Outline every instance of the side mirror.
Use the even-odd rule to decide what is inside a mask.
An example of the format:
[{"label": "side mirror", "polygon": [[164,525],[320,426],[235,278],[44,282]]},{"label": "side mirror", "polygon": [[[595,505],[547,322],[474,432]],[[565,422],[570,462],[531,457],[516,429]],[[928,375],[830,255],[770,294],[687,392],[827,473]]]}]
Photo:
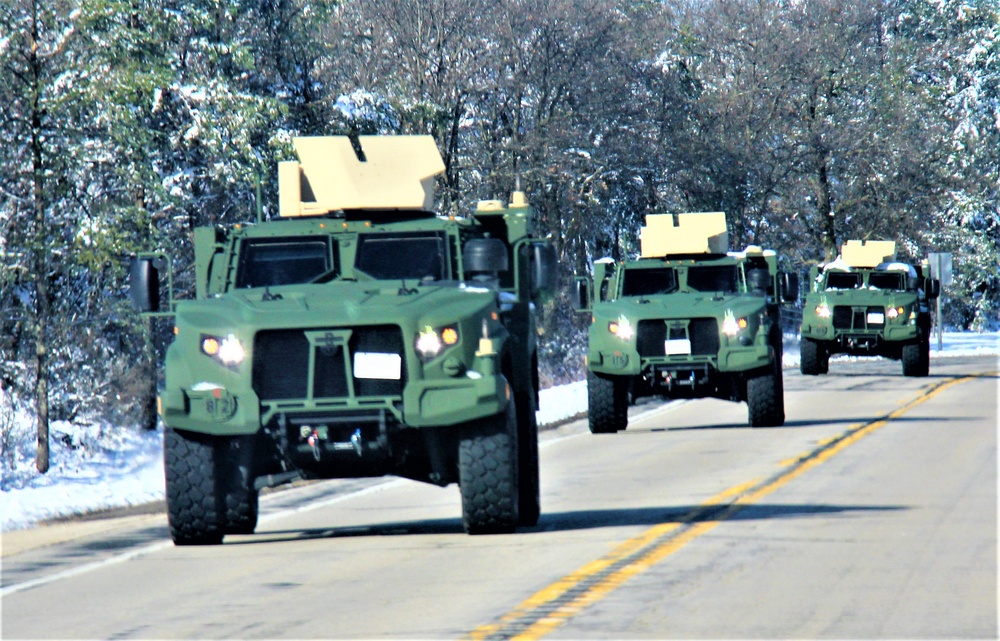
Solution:
[{"label": "side mirror", "polygon": [[574,280],[574,286],[571,293],[572,304],[575,311],[580,312],[591,312],[592,288],[592,283],[591,279],[585,276],[577,276]]},{"label": "side mirror", "polygon": [[495,274],[499,272],[506,272],[509,268],[509,261],[507,247],[503,241],[493,238],[478,238],[467,241],[463,249],[463,261],[467,279],[471,273],[488,273]]},{"label": "side mirror", "polygon": [[928,299],[935,299],[939,297],[941,288],[940,280],[935,278],[927,278],[924,283],[924,290]]},{"label": "side mirror", "polygon": [[782,300],[787,303],[794,303],[798,301],[800,288],[799,274],[794,272],[782,272]]},{"label": "side mirror", "polygon": [[160,289],[160,277],[156,259],[145,257],[141,258],[136,257],[131,260],[129,276],[130,298],[135,309],[141,313],[158,312],[160,303],[159,293]]},{"label": "side mirror", "polygon": [[533,243],[532,248],[532,295],[549,296],[558,288],[558,265],[555,250],[549,243]]}]

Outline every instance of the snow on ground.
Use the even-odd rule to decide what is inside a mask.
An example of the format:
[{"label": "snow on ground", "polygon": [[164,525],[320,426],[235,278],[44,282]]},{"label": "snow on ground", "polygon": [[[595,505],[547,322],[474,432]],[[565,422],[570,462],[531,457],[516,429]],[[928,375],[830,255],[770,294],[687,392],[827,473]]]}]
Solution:
[{"label": "snow on ground", "polygon": [[[4,464],[0,481],[0,530],[24,529],[46,519],[141,504],[162,499],[164,492],[161,433],[130,430],[113,430],[106,426],[77,426],[64,422],[53,422],[50,431],[50,470],[43,476],[34,470],[33,420],[27,414],[14,415],[16,426],[14,432],[18,439],[13,466]],[[539,425],[551,425],[585,412],[587,405],[585,380],[540,391]],[[942,351],[938,351],[936,334],[931,343],[931,358],[976,355],[1000,355],[1000,332],[980,334],[945,332]],[[798,342],[792,342],[785,346],[784,365],[790,368],[799,367]],[[12,413],[9,407],[0,407],[0,413]],[[10,403],[4,398],[0,398],[0,403]]]}]

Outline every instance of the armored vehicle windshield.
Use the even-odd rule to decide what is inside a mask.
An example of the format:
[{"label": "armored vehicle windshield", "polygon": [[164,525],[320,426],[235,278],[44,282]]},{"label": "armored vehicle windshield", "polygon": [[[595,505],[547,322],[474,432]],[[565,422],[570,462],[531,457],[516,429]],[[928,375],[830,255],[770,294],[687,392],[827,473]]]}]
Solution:
[{"label": "armored vehicle windshield", "polygon": [[329,237],[311,237],[250,239],[245,240],[241,255],[236,280],[236,288],[251,288],[305,283],[330,270],[333,261]]},{"label": "armored vehicle windshield", "polygon": [[648,296],[669,294],[678,291],[676,268],[641,268],[639,269],[625,269],[623,277],[622,296]]},{"label": "armored vehicle windshield", "polygon": [[874,289],[894,291],[903,291],[906,289],[905,274],[897,272],[884,271],[886,272],[873,272],[869,275],[868,284],[869,288]]},{"label": "armored vehicle windshield", "polygon": [[827,275],[826,286],[826,290],[847,290],[860,288],[862,284],[862,276],[860,273],[846,272],[832,272]]},{"label": "armored vehicle windshield", "polygon": [[449,278],[445,236],[443,232],[422,232],[416,232],[381,234],[363,234],[359,236],[354,270],[378,280],[390,280],[413,279],[424,281],[435,281]]},{"label": "armored vehicle windshield", "polygon": [[693,266],[688,269],[687,278],[687,287],[691,290],[701,292],[711,292],[734,293],[738,292],[738,271],[736,263],[728,265],[704,266]]}]

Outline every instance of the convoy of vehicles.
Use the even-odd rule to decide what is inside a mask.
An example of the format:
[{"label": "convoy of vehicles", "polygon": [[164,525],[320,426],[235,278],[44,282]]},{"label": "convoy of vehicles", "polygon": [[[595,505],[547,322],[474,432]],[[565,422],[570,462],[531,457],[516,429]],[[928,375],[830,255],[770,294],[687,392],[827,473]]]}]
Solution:
[{"label": "convoy of vehicles", "polygon": [[[538,395],[536,304],[553,291],[556,265],[551,247],[535,233],[533,211],[520,191],[509,202],[483,201],[468,219],[433,214],[433,180],[444,168],[433,139],[427,135],[295,138],[298,160],[280,164],[280,220],[230,227],[198,228],[195,233],[197,299],[172,301],[176,335],[167,352],[159,410],[165,425],[166,488],[170,533],[176,544],[218,544],[226,534],[255,531],[259,490],[296,479],[397,475],[438,485],[460,483],[464,527],[469,534],[507,532],[536,523],[540,515],[536,410]],[[147,314],[157,311],[160,255],[144,255],[132,263],[132,301]]]},{"label": "convoy of vehicles", "polygon": [[647,226],[641,230],[641,256],[636,260],[617,263],[602,260],[595,264],[593,278],[577,278],[577,308],[592,315],[588,338],[587,369],[589,426],[594,434],[626,430],[629,404],[639,397],[657,395],[667,398],[716,398],[747,403],[750,426],[781,426],[784,422],[782,359],[781,303],[798,299],[798,276],[780,271],[776,252],[752,246],[741,252],[728,252],[728,235],[724,212],[647,215]]},{"label": "convoy of vehicles", "polygon": [[810,376],[828,373],[829,357],[838,353],[879,356],[902,361],[902,373],[907,376],[927,376],[929,372],[929,347],[932,325],[930,303],[940,292],[940,281],[929,277],[928,264],[913,265],[895,261],[895,243],[891,241],[868,241],[850,240],[842,246],[840,255],[834,262],[811,268],[810,289],[806,296],[801,329],[801,372]]},{"label": "convoy of vehicles", "polygon": [[[515,190],[509,202],[482,200],[469,218],[434,214],[433,183],[444,164],[429,135],[295,138],[298,160],[279,164],[280,220],[195,230],[196,299],[176,301],[168,284],[169,311],[160,312],[161,271],[170,274],[170,258],[161,253],[142,254],[134,260],[129,280],[133,302],[142,313],[174,316],[174,339],[167,351],[158,411],[165,425],[164,450],[169,528],[176,545],[221,543],[225,535],[253,533],[257,525],[259,490],[298,479],[396,475],[438,485],[460,484],[463,526],[469,534],[509,532],[538,522],[540,511],[536,411],[539,390],[536,306],[554,292],[557,267],[552,247],[539,236],[525,194]],[[595,262],[592,277],[577,277],[574,294],[578,311],[590,313],[587,365],[589,427],[594,434],[626,430],[629,406],[641,397],[716,398],[746,403],[751,427],[780,426],[785,422],[781,306],[798,300],[798,274],[781,271],[776,252],[755,246],[731,252],[723,212],[648,215],[637,260]],[[925,266],[893,262],[894,243],[849,241],[836,261],[813,268],[801,328],[801,372],[810,375],[826,373],[832,353],[871,354],[902,360],[905,376],[927,376],[931,322],[929,304],[941,290]]]}]

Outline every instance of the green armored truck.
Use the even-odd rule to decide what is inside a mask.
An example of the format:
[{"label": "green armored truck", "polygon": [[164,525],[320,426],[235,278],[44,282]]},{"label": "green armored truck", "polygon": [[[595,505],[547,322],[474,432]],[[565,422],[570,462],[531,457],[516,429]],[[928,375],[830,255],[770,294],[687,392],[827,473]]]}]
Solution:
[{"label": "green armored truck", "polygon": [[[166,491],[170,532],[175,544],[220,544],[225,534],[252,533],[256,527],[258,494],[262,488],[294,480],[395,475],[438,485],[460,484],[463,526],[469,534],[508,532],[537,523],[540,511],[536,414],[538,395],[536,305],[555,288],[555,259],[551,247],[535,235],[533,213],[522,192],[514,192],[511,202],[481,201],[469,219],[433,213],[433,181],[444,165],[430,136],[299,137],[293,141],[299,160],[279,164],[280,219],[230,227],[202,227],[195,231],[196,300],[171,301],[175,337],[166,353],[164,386],[158,400],[165,431]],[[130,283],[133,302],[143,312],[156,313],[165,255],[150,253],[133,261]]]},{"label": "green armored truck", "polygon": [[742,252],[728,252],[728,234],[724,212],[649,215],[640,235],[641,256],[628,262],[598,261],[594,266],[593,279],[578,276],[575,294],[578,310],[591,312],[587,369],[590,431],[596,434],[626,430],[629,404],[639,397],[656,395],[666,398],[716,398],[747,403],[750,426],[781,426],[784,422],[780,302],[798,299],[798,276],[780,271],[776,252],[751,246]]},{"label": "green armored truck", "polygon": [[895,261],[895,243],[891,241],[870,241],[850,240],[842,246],[840,257],[824,266],[814,266],[810,272],[810,289],[806,296],[801,329],[801,373],[809,375],[827,374],[829,366],[829,356],[839,353],[878,356],[902,361],[902,373],[907,376],[926,376],[929,372],[929,346],[932,323],[929,303],[940,294],[940,282],[930,277],[927,264],[913,265]]}]

